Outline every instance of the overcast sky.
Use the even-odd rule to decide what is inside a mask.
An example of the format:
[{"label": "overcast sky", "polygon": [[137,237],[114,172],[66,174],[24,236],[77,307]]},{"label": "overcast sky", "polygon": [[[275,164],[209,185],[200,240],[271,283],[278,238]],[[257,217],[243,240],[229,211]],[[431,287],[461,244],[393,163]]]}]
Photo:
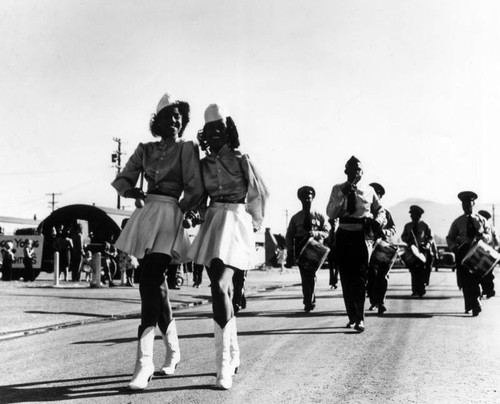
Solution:
[{"label": "overcast sky", "polygon": [[[366,180],[381,182],[386,188],[385,202],[388,207],[410,197],[454,204],[458,192],[467,188],[477,192],[482,203],[500,202],[498,174],[500,79],[500,4],[496,1],[402,1],[220,0],[147,1],[1,0],[0,5],[0,130],[2,141],[0,145],[0,215],[41,219],[50,213],[48,193],[56,193],[57,207],[80,202],[116,208],[116,194],[109,184],[116,174],[109,157],[116,147],[113,137],[122,138],[126,161],[139,142],[153,141],[148,129],[149,118],[165,90],[190,103],[193,116],[184,136],[192,140],[203,124],[203,111],[209,103],[218,102],[226,106],[239,128],[242,152],[247,152],[264,175],[272,194],[265,226],[277,233],[284,231],[286,209],[290,215],[301,208],[295,190],[306,183],[317,188],[316,209],[324,213],[332,185],[344,181],[344,163],[354,154],[363,162]],[[130,199],[123,204],[133,207]]]}]

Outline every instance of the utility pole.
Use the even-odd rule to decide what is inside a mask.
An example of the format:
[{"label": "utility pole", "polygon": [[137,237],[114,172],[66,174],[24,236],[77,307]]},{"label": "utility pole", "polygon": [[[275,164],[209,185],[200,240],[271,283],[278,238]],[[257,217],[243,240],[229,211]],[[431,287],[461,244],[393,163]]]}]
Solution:
[{"label": "utility pole", "polygon": [[[114,136],[113,141],[117,142],[117,150],[111,154],[111,159],[112,163],[115,163],[115,166],[117,170],[118,175],[121,171],[121,158],[122,154],[124,154],[121,150],[122,139],[115,137]],[[117,194],[117,209],[121,209],[121,201],[120,196],[121,195]]]},{"label": "utility pole", "polygon": [[58,195],[63,195],[60,193],[48,193],[47,196],[51,196],[52,198],[50,199],[53,199],[49,202],[49,206],[51,206],[52,212],[54,212],[54,208],[56,203],[58,203],[58,201],[55,201],[55,196]]},{"label": "utility pole", "polygon": [[494,228],[495,226],[495,204],[492,204],[492,222]]},{"label": "utility pole", "polygon": [[285,209],[285,234],[288,228],[288,209]]}]

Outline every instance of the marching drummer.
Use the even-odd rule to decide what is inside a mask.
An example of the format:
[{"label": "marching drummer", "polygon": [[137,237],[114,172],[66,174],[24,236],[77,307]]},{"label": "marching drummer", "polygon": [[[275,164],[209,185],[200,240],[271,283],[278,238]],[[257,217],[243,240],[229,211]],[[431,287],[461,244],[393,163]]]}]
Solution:
[{"label": "marching drummer", "polygon": [[347,181],[336,185],[333,187],[327,207],[327,214],[330,220],[339,219],[339,226],[336,235],[336,258],[339,269],[344,300],[349,321],[346,326],[361,332],[365,331],[364,316],[364,307],[366,292],[366,281],[369,257],[373,240],[373,233],[380,231],[386,220],[385,212],[374,189],[361,181],[363,173],[361,161],[353,156],[346,163],[344,172],[347,176]]},{"label": "marching drummer", "polygon": [[[302,204],[302,210],[293,215],[289,224],[286,235],[287,260],[286,267],[290,268],[299,256],[299,254],[310,238],[315,240],[321,242],[328,236],[328,228],[327,221],[324,215],[312,209],[312,202],[315,197],[316,193],[314,188],[310,186],[301,186],[297,192],[297,196]],[[315,294],[316,276],[316,272],[299,263],[299,268],[302,284],[304,311],[309,312],[314,310],[316,299]]]},{"label": "marching drummer", "polygon": [[477,316],[481,311],[479,278],[462,265],[462,261],[476,241],[481,239],[488,244],[491,240],[491,232],[488,224],[485,218],[474,212],[475,201],[478,197],[476,193],[469,191],[463,191],[458,194],[458,197],[462,203],[462,207],[464,214],[455,219],[452,224],[446,238],[448,246],[454,253],[457,267],[457,278],[462,289],[464,298],[465,308],[465,312],[468,313],[472,310],[472,316]]},{"label": "marching drummer", "polygon": [[[387,310],[385,306],[385,297],[387,290],[390,266],[390,264],[384,265],[378,263],[374,263],[372,259],[369,266],[368,273],[367,291],[370,301],[370,310],[376,307],[378,308],[378,315],[382,315]],[[396,232],[395,224],[389,211],[385,209],[386,219],[386,223],[375,235],[375,239],[381,239],[389,242]],[[370,185],[375,191],[375,192],[380,200],[385,194],[385,189],[380,183],[371,183]]]},{"label": "marching drummer", "polygon": [[[483,277],[480,282],[482,291],[482,296],[484,296],[488,299],[492,297],[496,294],[494,286],[494,272],[492,269],[488,274]],[[477,213],[485,218],[490,228],[491,232],[491,237],[490,246],[496,250],[498,250],[500,244],[494,227],[491,222],[491,215],[488,211],[484,210],[479,210]]]},{"label": "marching drummer", "polygon": [[433,239],[432,232],[428,224],[421,219],[424,211],[419,205],[411,205],[409,210],[411,221],[405,225],[401,237],[402,241],[406,243],[409,249],[412,245],[418,249],[418,253],[422,260],[417,259],[407,262],[411,275],[412,296],[416,296],[423,297],[426,293],[426,285],[428,281],[428,272],[431,271],[432,261],[432,252],[431,248],[433,244]]}]

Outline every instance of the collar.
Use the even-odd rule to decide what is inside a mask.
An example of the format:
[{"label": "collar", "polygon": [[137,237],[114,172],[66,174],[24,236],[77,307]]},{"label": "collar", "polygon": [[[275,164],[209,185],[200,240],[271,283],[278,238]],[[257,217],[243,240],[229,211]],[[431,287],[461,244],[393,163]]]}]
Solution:
[{"label": "collar", "polygon": [[218,153],[210,153],[214,156],[223,156],[231,154],[233,152],[233,148],[232,150],[227,144],[222,146]]},{"label": "collar", "polygon": [[158,142],[156,142],[156,146],[159,150],[164,151],[169,147],[178,142],[180,138],[176,137],[170,137],[166,139],[162,139]]}]

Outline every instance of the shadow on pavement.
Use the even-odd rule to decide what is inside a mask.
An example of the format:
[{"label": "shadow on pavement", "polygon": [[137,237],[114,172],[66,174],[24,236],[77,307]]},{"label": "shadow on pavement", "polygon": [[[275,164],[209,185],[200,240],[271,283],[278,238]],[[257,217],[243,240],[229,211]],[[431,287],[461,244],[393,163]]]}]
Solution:
[{"label": "shadow on pavement", "polygon": [[193,385],[164,388],[154,388],[154,381],[158,380],[178,378],[186,378],[213,377],[214,373],[204,373],[202,374],[194,374],[159,377],[154,376],[147,389],[140,391],[134,391],[128,390],[126,386],[132,374],[126,374],[106,376],[96,376],[91,379],[87,378],[78,378],[62,380],[49,380],[31,383],[27,383],[8,385],[0,385],[0,395],[2,403],[52,402],[78,400],[80,399],[85,400],[100,398],[104,403],[107,397],[123,396],[123,402],[127,402],[131,395],[144,395],[167,391],[200,390],[209,390],[216,389],[212,382],[204,385]]}]

